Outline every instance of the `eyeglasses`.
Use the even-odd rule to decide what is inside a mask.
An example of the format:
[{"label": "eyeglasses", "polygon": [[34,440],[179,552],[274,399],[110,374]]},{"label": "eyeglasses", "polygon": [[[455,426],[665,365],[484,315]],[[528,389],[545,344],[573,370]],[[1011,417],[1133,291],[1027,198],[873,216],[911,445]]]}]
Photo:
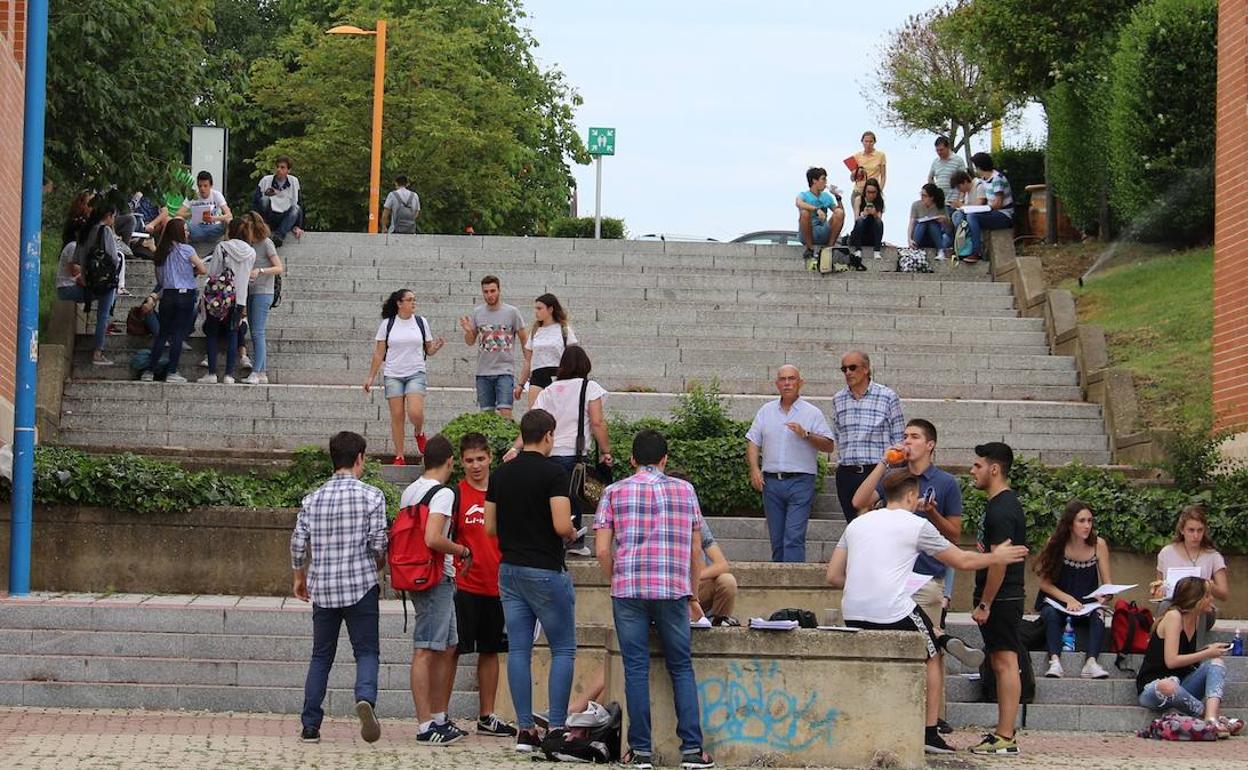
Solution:
[{"label": "eyeglasses", "polygon": [[861,367],[855,363],[850,365],[841,365],[840,370],[843,374],[846,373],[856,371]]}]

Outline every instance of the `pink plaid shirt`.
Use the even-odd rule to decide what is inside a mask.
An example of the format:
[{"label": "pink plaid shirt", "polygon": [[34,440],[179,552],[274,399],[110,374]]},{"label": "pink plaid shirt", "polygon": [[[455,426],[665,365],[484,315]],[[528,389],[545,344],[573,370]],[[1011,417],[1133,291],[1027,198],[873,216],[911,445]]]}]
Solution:
[{"label": "pink plaid shirt", "polygon": [[612,484],[605,490],[596,513],[594,528],[612,530],[616,542],[610,595],[617,598],[667,600],[690,597],[690,567],[693,532],[701,527],[702,517],[696,493],[688,482],[668,477],[655,467],[645,466],[632,476]]}]

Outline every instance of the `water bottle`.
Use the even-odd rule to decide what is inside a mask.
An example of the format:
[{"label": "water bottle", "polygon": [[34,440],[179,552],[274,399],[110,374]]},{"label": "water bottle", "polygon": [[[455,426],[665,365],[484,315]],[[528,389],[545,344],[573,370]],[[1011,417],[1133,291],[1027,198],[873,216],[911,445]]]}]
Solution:
[{"label": "water bottle", "polygon": [[1241,628],[1236,630],[1231,643],[1231,656],[1243,656],[1243,643],[1244,629]]},{"label": "water bottle", "polygon": [[1075,649],[1075,633],[1071,619],[1067,617],[1065,627],[1062,637],[1062,650],[1068,652],[1073,652]]}]

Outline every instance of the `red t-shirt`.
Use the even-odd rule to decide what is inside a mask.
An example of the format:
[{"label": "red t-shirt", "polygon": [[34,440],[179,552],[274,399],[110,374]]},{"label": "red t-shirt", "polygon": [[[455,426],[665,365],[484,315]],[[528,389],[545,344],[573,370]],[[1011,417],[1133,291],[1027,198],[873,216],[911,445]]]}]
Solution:
[{"label": "red t-shirt", "polygon": [[467,572],[462,572],[456,562],[456,581],[458,589],[472,594],[499,597],[498,576],[501,557],[497,539],[487,534],[485,528],[485,491],[474,489],[466,479],[459,483],[459,510],[456,525],[456,540],[472,550],[472,564]]}]

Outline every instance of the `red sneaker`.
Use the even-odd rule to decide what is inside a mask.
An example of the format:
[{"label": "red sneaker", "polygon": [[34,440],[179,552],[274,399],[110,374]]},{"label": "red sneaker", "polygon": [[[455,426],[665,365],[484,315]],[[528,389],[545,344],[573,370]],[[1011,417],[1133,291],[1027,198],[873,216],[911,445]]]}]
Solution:
[{"label": "red sneaker", "polygon": [[422,433],[417,434],[416,439],[418,450],[421,454],[423,456],[425,452],[427,443],[426,435],[422,432]]},{"label": "red sneaker", "polygon": [[392,464],[396,466],[405,466],[406,464],[405,459],[403,455],[395,455],[394,459]]}]

